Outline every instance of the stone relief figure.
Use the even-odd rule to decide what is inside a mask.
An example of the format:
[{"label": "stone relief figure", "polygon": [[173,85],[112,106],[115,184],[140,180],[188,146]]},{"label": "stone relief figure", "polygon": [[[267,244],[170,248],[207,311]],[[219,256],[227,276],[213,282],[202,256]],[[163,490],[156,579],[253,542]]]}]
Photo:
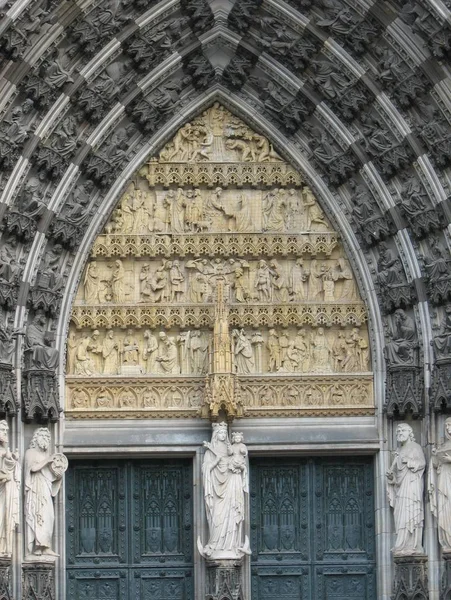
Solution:
[{"label": "stone relief figure", "polygon": [[287,231],[295,231],[298,229],[303,229],[304,223],[304,207],[301,201],[297,190],[292,188],[288,190],[286,198],[286,203],[285,226]]},{"label": "stone relief figure", "polygon": [[321,231],[325,228],[329,230],[329,226],[322,211],[315,198],[312,191],[308,186],[304,186],[302,190],[302,196],[304,208],[306,215],[306,231],[318,230],[318,225]]},{"label": "stone relief figure", "polygon": [[119,361],[120,351],[118,342],[115,338],[113,329],[109,329],[103,342],[101,348],[101,355],[103,359],[103,374],[117,375],[119,371]]},{"label": "stone relief figure", "polygon": [[318,265],[318,260],[312,260],[310,266],[309,277],[308,294],[309,300],[317,301],[318,302],[324,300],[325,288],[325,281],[330,281],[330,269],[325,262]]},{"label": "stone relief figure", "polygon": [[139,276],[140,302],[146,302],[151,300],[153,293],[151,285],[152,279],[151,263],[144,263],[141,267]]},{"label": "stone relief figure", "polygon": [[237,266],[233,271],[234,275],[234,279],[232,285],[235,291],[235,300],[240,303],[249,301],[251,298],[247,278],[244,270],[241,266]]},{"label": "stone relief figure", "polygon": [[353,328],[351,334],[346,339],[347,351],[347,355],[341,366],[345,372],[349,372],[364,371],[368,370],[369,354],[369,350],[368,343],[365,338],[361,336],[358,328]]},{"label": "stone relief figure", "polygon": [[178,260],[174,260],[168,264],[169,278],[171,286],[171,292],[170,301],[176,303],[181,302],[184,294],[184,285],[185,277],[180,267],[180,264]]},{"label": "stone relief figure", "polygon": [[50,454],[49,449],[51,438],[50,431],[46,428],[40,428],[35,431],[29,447],[25,454],[24,474],[25,492],[25,501],[24,505],[26,526],[25,533],[25,541],[28,560],[48,560],[58,555],[52,550],[52,541],[55,517],[53,499],[58,493],[60,489],[64,473],[67,469],[68,463],[67,459],[62,453]]},{"label": "stone relief figure", "polygon": [[293,347],[297,352],[299,359],[299,367],[301,372],[308,372],[310,367],[310,355],[311,351],[310,349],[311,343],[307,335],[306,329],[299,329],[293,342]]},{"label": "stone relief figure", "polygon": [[415,350],[417,346],[417,340],[415,324],[412,318],[407,315],[403,309],[397,309],[394,314],[394,326],[390,335],[391,339],[385,347],[384,351],[387,362],[393,365],[400,365],[413,364],[415,359]]},{"label": "stone relief figure", "polygon": [[276,372],[280,369],[281,365],[281,353],[279,341],[279,337],[275,329],[270,329],[268,333],[268,337],[266,345],[268,352],[268,372]]},{"label": "stone relief figure", "polygon": [[25,333],[25,351],[29,351],[31,358],[31,367],[39,369],[47,369],[51,370],[57,367],[59,354],[56,348],[52,347],[52,337],[50,333],[46,331],[46,319],[43,313],[38,312],[32,321],[27,327]]},{"label": "stone relief figure", "polygon": [[336,299],[342,301],[353,302],[356,298],[356,292],[354,280],[352,272],[345,258],[340,257],[337,262],[333,272],[333,277],[335,281],[341,282],[341,291]]},{"label": "stone relief figure", "polygon": [[13,335],[9,332],[5,322],[5,318],[0,309],[0,363],[11,363],[13,352]]},{"label": "stone relief figure", "polygon": [[383,241],[379,247],[379,259],[377,263],[377,271],[378,269],[377,279],[382,289],[385,288],[401,284],[405,282],[405,277],[402,266],[400,261]]},{"label": "stone relief figure", "polygon": [[390,505],[394,508],[394,516],[396,536],[396,542],[393,551],[395,555],[414,555],[423,553],[422,540],[424,516],[423,499],[423,477],[426,463],[423,451],[420,445],[415,442],[412,429],[407,423],[401,423],[397,426],[396,435],[397,441],[400,446],[396,453],[392,464],[387,473],[387,488]]},{"label": "stone relief figure", "polygon": [[143,335],[144,335],[144,346],[142,355],[145,363],[145,372],[149,374],[155,374],[157,371],[157,361],[156,361],[158,349],[158,341],[156,337],[150,330],[146,330]]},{"label": "stone relief figure", "polygon": [[263,353],[264,339],[260,331],[257,331],[252,334],[251,343],[253,347],[254,351],[255,365],[255,371],[260,374],[263,370]]},{"label": "stone relief figure", "polygon": [[5,420],[1,420],[0,423],[0,557],[5,556],[11,556],[13,551],[13,544],[14,532],[20,520],[20,501],[21,469],[19,460],[18,451],[11,452],[8,443],[8,425]]},{"label": "stone relief figure", "polygon": [[102,349],[98,339],[100,334],[98,330],[94,330],[91,335],[85,334],[79,343],[78,346],[75,357],[75,365],[74,372],[76,375],[91,376],[98,373],[99,371],[97,364],[95,355],[102,353]]},{"label": "stone relief figure", "polygon": [[278,260],[273,259],[270,264],[271,274],[271,285],[273,298],[275,302],[283,303],[288,302],[289,298],[289,294],[288,290],[287,279],[285,275],[285,270],[283,266],[279,264]]},{"label": "stone relief figure", "polygon": [[255,287],[257,298],[259,302],[270,302],[272,298],[271,269],[269,267],[266,261],[263,259],[259,261],[256,273],[255,283]]},{"label": "stone relief figure", "polygon": [[306,282],[309,275],[309,271],[304,266],[303,258],[297,258],[292,268],[289,277],[289,285],[288,287],[291,301],[296,302],[304,301],[307,297]]},{"label": "stone relief figure", "polygon": [[138,365],[139,361],[139,345],[137,340],[132,329],[128,329],[125,337],[123,343],[122,356],[122,360],[124,365]]},{"label": "stone relief figure", "polygon": [[76,356],[78,345],[78,341],[75,332],[71,331],[69,334],[67,342],[67,358],[66,369],[67,373],[72,374],[74,373]]},{"label": "stone relief figure", "polygon": [[284,220],[286,204],[285,190],[276,188],[271,190],[263,197],[262,202],[263,226],[263,231],[270,231],[281,232],[285,230],[285,218]]},{"label": "stone relief figure", "polygon": [[117,304],[121,304],[125,303],[125,288],[124,284],[125,274],[125,270],[121,260],[116,260],[113,268],[111,281],[112,301]]},{"label": "stone relief figure", "polygon": [[430,282],[437,282],[441,280],[447,280],[449,276],[449,264],[451,261],[449,257],[449,250],[445,249],[445,248],[437,237],[431,235],[429,239],[430,253],[424,256],[424,263],[426,272]]},{"label": "stone relief figure", "polygon": [[158,354],[155,360],[159,366],[159,371],[163,374],[180,374],[180,369],[178,359],[178,354],[176,345],[174,340],[168,336],[165,332],[159,332],[159,345]]},{"label": "stone relief figure", "polygon": [[432,343],[435,352],[436,358],[442,358],[451,355],[451,304],[447,304],[445,307],[445,314],[441,321],[439,330],[437,335],[433,338]]},{"label": "stone relief figure", "polygon": [[435,445],[432,449],[432,458],[429,473],[428,490],[430,498],[432,512],[437,519],[438,527],[438,535],[440,544],[444,552],[451,553],[451,417],[448,417],[445,422],[445,442],[436,449]]},{"label": "stone relief figure", "polygon": [[294,342],[289,342],[287,347],[285,353],[279,372],[292,373],[299,372],[301,369],[301,354],[297,347],[295,346]]},{"label": "stone relief figure", "polygon": [[332,372],[332,367],[331,360],[333,351],[325,334],[324,327],[319,327],[315,335],[311,341],[312,353],[312,372]]},{"label": "stone relief figure", "polygon": [[244,535],[246,495],[249,491],[248,484],[247,449],[244,443],[242,434],[235,434],[231,445],[229,441],[226,423],[213,423],[213,430],[211,442],[203,442],[206,449],[202,468],[205,506],[209,532],[208,543],[204,547],[198,537],[198,549],[201,555],[208,560],[238,560],[245,554],[250,554],[249,541]]},{"label": "stone relief figure", "polygon": [[193,331],[189,332],[189,337],[187,341],[187,348],[189,353],[190,373],[196,375],[206,374],[207,370],[208,348],[208,342],[198,329]]},{"label": "stone relief figure", "polygon": [[232,331],[234,362],[236,372],[240,374],[251,374],[254,370],[254,360],[252,346],[243,329]]}]

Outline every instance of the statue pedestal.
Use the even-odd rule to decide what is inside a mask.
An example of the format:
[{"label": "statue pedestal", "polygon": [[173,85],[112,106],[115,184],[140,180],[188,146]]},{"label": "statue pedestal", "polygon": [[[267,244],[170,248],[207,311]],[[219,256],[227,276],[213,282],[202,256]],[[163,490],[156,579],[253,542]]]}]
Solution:
[{"label": "statue pedestal", "polygon": [[394,586],[394,592],[392,596],[392,600],[429,600],[427,573],[427,555],[418,555],[416,556],[394,556],[395,569]]},{"label": "statue pedestal", "polygon": [[43,561],[36,560],[35,562],[24,562],[22,566],[23,574],[23,591],[22,600],[55,600],[55,579],[54,575],[55,567],[55,557],[53,560]]},{"label": "statue pedestal", "polygon": [[442,578],[442,582],[440,598],[442,600],[451,600],[451,552],[444,552],[443,557],[445,565],[445,569]]},{"label": "statue pedestal", "polygon": [[0,598],[3,600],[12,600],[10,589],[10,577],[11,557],[0,557]]},{"label": "statue pedestal", "polygon": [[207,561],[207,574],[206,593],[205,600],[245,600],[243,594],[242,587],[242,561],[236,560],[221,560],[213,562]]}]

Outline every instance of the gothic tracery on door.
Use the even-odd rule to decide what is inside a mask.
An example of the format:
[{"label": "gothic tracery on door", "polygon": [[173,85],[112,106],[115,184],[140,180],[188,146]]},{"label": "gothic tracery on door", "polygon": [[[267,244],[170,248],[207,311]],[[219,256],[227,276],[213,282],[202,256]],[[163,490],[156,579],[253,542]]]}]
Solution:
[{"label": "gothic tracery on door", "polygon": [[192,479],[190,462],[141,461],[132,463],[123,461],[71,462],[67,484],[67,600],[193,600]]},{"label": "gothic tracery on door", "polygon": [[322,459],[279,459],[275,460],[261,459],[251,462],[251,523],[252,571],[252,600],[346,600],[376,600],[375,581],[373,479],[371,460],[345,459],[338,460]]}]

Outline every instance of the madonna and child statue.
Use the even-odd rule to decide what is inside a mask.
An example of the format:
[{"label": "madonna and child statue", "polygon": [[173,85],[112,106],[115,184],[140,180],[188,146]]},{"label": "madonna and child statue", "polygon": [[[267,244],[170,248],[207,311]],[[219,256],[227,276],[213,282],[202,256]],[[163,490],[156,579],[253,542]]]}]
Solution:
[{"label": "madonna and child statue", "polygon": [[211,442],[203,442],[206,449],[202,468],[205,506],[209,532],[208,543],[204,547],[198,537],[198,549],[201,555],[209,561],[238,560],[242,558],[244,554],[250,554],[249,541],[244,531],[247,496],[249,490],[248,483],[248,452],[243,440],[243,434],[236,432],[232,433],[232,444],[229,439],[227,423],[213,423],[213,429]]}]

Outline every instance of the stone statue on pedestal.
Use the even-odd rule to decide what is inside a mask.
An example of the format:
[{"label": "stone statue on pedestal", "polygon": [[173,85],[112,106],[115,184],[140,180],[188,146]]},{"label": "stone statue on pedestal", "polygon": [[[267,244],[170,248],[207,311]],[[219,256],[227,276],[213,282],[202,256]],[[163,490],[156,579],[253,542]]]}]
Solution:
[{"label": "stone statue on pedestal", "polygon": [[49,449],[51,438],[50,431],[46,428],[40,428],[35,431],[29,447],[25,454],[24,478],[25,488],[25,519],[26,523],[25,536],[27,556],[26,560],[35,562],[44,561],[50,561],[58,555],[52,550],[52,541],[55,517],[53,499],[58,493],[60,489],[63,475],[68,466],[67,458],[61,453],[49,454]]},{"label": "stone statue on pedestal", "polygon": [[420,445],[415,442],[412,428],[407,423],[401,423],[397,426],[396,435],[400,448],[396,453],[392,464],[387,473],[387,488],[390,504],[394,509],[395,528],[397,537],[393,552],[395,556],[409,556],[423,554],[422,539],[424,517],[423,494],[423,477],[426,463],[423,451]]},{"label": "stone statue on pedestal", "polygon": [[205,504],[209,533],[209,538],[205,547],[198,538],[198,548],[201,555],[209,561],[239,560],[245,554],[250,554],[249,540],[244,534],[245,512],[245,496],[248,492],[248,480],[247,449],[244,443],[242,434],[236,433],[232,434],[232,445],[229,441],[226,423],[213,423],[213,432],[211,442],[204,442],[206,451],[202,468]]},{"label": "stone statue on pedestal", "polygon": [[13,549],[13,536],[16,526],[19,522],[19,498],[21,479],[21,469],[17,452],[11,452],[8,443],[8,425],[5,420],[1,420],[0,423],[0,557],[11,557]]},{"label": "stone statue on pedestal", "polygon": [[428,490],[430,497],[432,514],[437,518],[438,528],[438,535],[440,544],[444,552],[451,553],[451,417],[448,417],[445,422],[445,431],[446,441],[437,448],[433,447],[432,452],[432,459],[429,474]]}]

